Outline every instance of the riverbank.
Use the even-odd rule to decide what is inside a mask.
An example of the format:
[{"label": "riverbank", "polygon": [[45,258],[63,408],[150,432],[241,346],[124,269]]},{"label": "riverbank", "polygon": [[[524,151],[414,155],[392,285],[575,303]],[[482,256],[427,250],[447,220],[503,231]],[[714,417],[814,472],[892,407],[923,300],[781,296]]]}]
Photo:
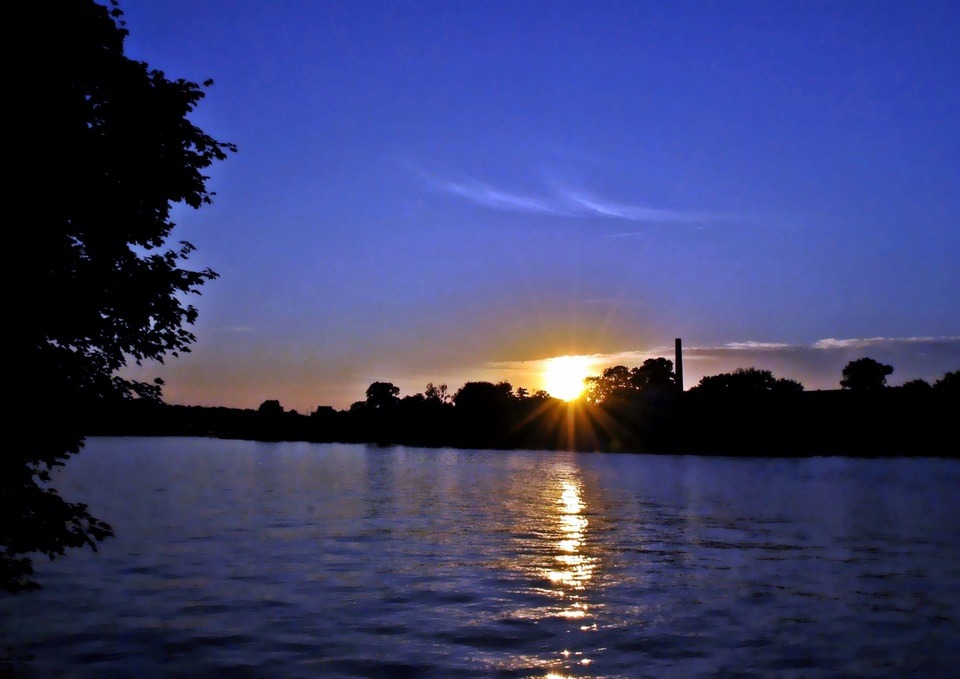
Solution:
[{"label": "riverbank", "polygon": [[440,402],[401,402],[394,408],[341,411],[321,407],[309,415],[292,412],[177,405],[146,401],[126,401],[92,407],[85,415],[86,435],[171,436],[203,436],[261,441],[296,441],[391,444],[437,447],[506,449],[543,449],[609,452],[666,453],[695,452],[701,454],[767,456],[845,455],[852,456],[960,456],[955,434],[956,414],[960,409],[956,394],[918,393],[893,388],[875,392],[817,391],[777,395],[709,397],[693,393],[655,392],[624,402],[603,405],[534,398],[462,407]]}]

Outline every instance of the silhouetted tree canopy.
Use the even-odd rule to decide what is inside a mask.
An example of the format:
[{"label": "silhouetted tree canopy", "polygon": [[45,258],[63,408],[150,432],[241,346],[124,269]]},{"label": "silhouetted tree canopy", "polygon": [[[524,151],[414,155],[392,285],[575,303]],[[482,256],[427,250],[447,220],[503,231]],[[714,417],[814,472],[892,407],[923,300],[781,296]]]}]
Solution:
[{"label": "silhouetted tree canopy", "polygon": [[944,376],[933,383],[933,389],[940,393],[944,393],[954,395],[960,395],[960,371],[952,371],[944,374]]},{"label": "silhouetted tree canopy", "polygon": [[284,409],[278,400],[265,400],[258,408],[258,413],[269,416],[278,416],[284,414]]},{"label": "silhouetted tree canopy", "polygon": [[657,388],[663,389],[675,386],[675,376],[673,370],[673,361],[661,357],[646,359],[640,367],[634,368],[631,372],[630,382],[638,389]]},{"label": "silhouetted tree canopy", "polygon": [[[523,388],[513,389],[509,383],[474,382],[465,384],[455,395],[456,404],[420,393],[398,398],[399,391],[389,382],[378,383],[368,394],[376,400],[378,394],[394,405],[378,409],[361,400],[344,413],[321,405],[309,418],[290,411],[268,418],[254,410],[167,405],[143,398],[112,402],[94,415],[92,433],[120,435],[207,435],[258,440],[297,440],[500,449],[506,448],[665,453],[675,454],[772,455],[849,454],[872,457],[896,455],[958,455],[953,423],[960,404],[958,372],[947,373],[932,386],[921,380],[912,380],[901,387],[877,391],[823,390],[804,392],[799,382],[775,378],[769,371],[750,368],[704,378],[701,384],[685,393],[675,388],[631,388],[627,397],[596,404],[579,399],[567,403],[539,390],[531,395]],[[282,412],[278,401],[267,401],[264,408]]]},{"label": "silhouetted tree canopy", "polygon": [[620,402],[626,401],[646,390],[655,389],[669,389],[675,386],[675,378],[672,361],[663,357],[646,359],[640,367],[628,368],[622,365],[617,365],[603,370],[600,376],[592,376],[585,379],[586,388],[585,392],[586,398],[589,402],[598,404]]},{"label": "silhouetted tree canopy", "polygon": [[883,389],[886,385],[887,377],[894,372],[894,368],[868,357],[864,357],[848,362],[842,371],[841,388],[859,391]]},{"label": "silhouetted tree canopy", "polygon": [[616,365],[603,370],[600,376],[590,376],[585,379],[585,394],[588,401],[597,404],[625,398],[636,388],[632,382],[630,369],[623,365]]},{"label": "silhouetted tree canopy", "polygon": [[509,403],[515,398],[512,385],[507,382],[492,383],[484,381],[466,382],[454,395],[453,402],[457,409],[463,411],[495,411]]},{"label": "silhouetted tree canopy", "polygon": [[905,382],[901,387],[901,390],[907,391],[914,394],[922,394],[931,391],[932,387],[929,383],[922,379],[916,379]]},{"label": "silhouetted tree canopy", "polygon": [[703,377],[698,384],[691,389],[692,393],[703,395],[746,395],[794,393],[803,391],[804,387],[800,382],[786,378],[775,378],[771,371],[751,367],[749,368],[739,368],[730,373],[722,373],[715,375]]},{"label": "silhouetted tree canopy", "polygon": [[450,402],[452,397],[448,392],[448,388],[446,384],[441,384],[436,386],[432,383],[427,383],[424,396],[427,400],[442,403],[446,403]]},{"label": "silhouetted tree canopy", "polygon": [[369,408],[376,410],[382,410],[391,408],[397,405],[400,401],[399,397],[400,389],[396,386],[389,382],[374,382],[366,389],[366,403]]},{"label": "silhouetted tree canopy", "polygon": [[[181,266],[193,248],[187,241],[169,246],[171,205],[181,203],[197,208],[211,201],[203,170],[235,148],[208,136],[187,118],[203,95],[202,85],[170,78],[123,54],[125,30],[116,4],[109,8],[88,0],[57,0],[33,8],[45,54],[23,59],[31,87],[26,124],[38,126],[25,148],[26,156],[10,164],[36,185],[39,198],[29,202],[18,230],[23,246],[17,253],[20,268],[29,275],[11,298],[15,394],[13,443],[0,462],[0,586],[13,591],[33,587],[31,553],[40,552],[54,558],[72,547],[92,546],[113,533],[107,524],[90,516],[84,505],[67,502],[47,486],[51,470],[81,448],[83,407],[96,400],[159,397],[160,384],[123,379],[117,372],[128,363],[177,355],[196,339],[187,329],[198,313],[186,298],[217,275],[209,269],[191,270]],[[48,408],[55,405],[62,415],[50,420]]]}]

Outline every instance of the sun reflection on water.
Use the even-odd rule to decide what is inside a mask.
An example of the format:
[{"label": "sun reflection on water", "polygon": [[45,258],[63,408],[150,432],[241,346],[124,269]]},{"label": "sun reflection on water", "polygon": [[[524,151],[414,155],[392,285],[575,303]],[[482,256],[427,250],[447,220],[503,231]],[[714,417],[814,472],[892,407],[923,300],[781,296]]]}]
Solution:
[{"label": "sun reflection on water", "polygon": [[[534,664],[548,676],[565,677],[569,671],[577,674],[596,660],[588,649],[593,648],[584,634],[591,635],[598,630],[597,618],[598,604],[592,599],[596,593],[599,561],[590,533],[593,514],[588,506],[580,469],[574,464],[559,464],[546,470],[531,498],[529,486],[520,491],[525,500],[517,505],[517,516],[524,519],[516,528],[519,561],[513,560],[509,567],[522,576],[523,588],[526,595],[522,605],[513,612],[514,616],[539,624],[546,623],[540,630],[552,629],[562,644],[549,650],[544,648]],[[518,667],[529,667],[530,658],[525,658]],[[587,643],[581,648],[577,639]]]},{"label": "sun reflection on water", "polygon": [[586,606],[580,593],[584,591],[592,575],[594,567],[593,559],[583,552],[589,520],[583,514],[586,508],[582,498],[582,492],[574,477],[561,481],[561,493],[556,502],[559,509],[559,537],[555,545],[558,553],[554,556],[555,566],[546,573],[548,579],[562,587],[558,594],[570,603],[560,613],[561,617],[574,618],[583,618],[586,614]]},{"label": "sun reflection on water", "polygon": [[[553,493],[559,491],[559,497],[554,496],[553,528],[550,533],[552,537],[552,563],[545,568],[544,576],[553,584],[552,593],[560,602],[559,610],[554,609],[554,616],[571,620],[583,620],[589,613],[586,597],[587,589],[595,567],[595,559],[586,552],[586,540],[589,521],[585,515],[586,509],[579,477],[572,473],[563,475],[558,485],[553,487]],[[583,631],[595,629],[595,625],[581,625],[579,629]]]}]

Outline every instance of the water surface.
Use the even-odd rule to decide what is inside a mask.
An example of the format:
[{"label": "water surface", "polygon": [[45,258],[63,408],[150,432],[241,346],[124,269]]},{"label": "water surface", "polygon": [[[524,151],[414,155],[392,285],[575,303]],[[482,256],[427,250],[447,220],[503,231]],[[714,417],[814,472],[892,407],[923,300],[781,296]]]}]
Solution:
[{"label": "water surface", "polygon": [[367,447],[360,445],[243,442],[208,439],[102,439],[92,439],[57,477],[56,485],[69,500],[85,502],[118,532],[97,554],[76,552],[51,564],[38,559],[42,592],[0,598],[0,665],[25,676],[248,676],[252,677],[587,676],[945,676],[960,665],[960,462],[936,459],[757,459]]}]

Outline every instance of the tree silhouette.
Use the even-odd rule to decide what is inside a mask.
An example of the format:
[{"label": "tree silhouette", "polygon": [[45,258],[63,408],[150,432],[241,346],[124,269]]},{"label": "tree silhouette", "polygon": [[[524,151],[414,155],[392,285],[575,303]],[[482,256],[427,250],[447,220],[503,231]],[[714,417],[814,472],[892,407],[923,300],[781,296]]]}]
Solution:
[{"label": "tree silhouette", "polygon": [[933,386],[934,390],[938,393],[951,395],[955,397],[960,395],[960,370],[945,373],[942,378],[936,380]]},{"label": "tree silhouette", "polygon": [[925,394],[932,391],[932,387],[929,383],[922,379],[914,379],[908,381],[901,385],[900,389],[905,392],[915,395]]},{"label": "tree silhouette", "polygon": [[843,369],[840,384],[841,388],[856,391],[869,391],[883,389],[886,385],[887,377],[894,372],[894,367],[879,362],[871,358],[863,357],[847,363]]},{"label": "tree silhouette", "polygon": [[586,386],[585,394],[588,401],[594,403],[603,403],[624,398],[636,389],[631,380],[631,371],[625,365],[616,365],[603,370],[600,376],[591,376],[584,379]]},{"label": "tree silhouette", "polygon": [[37,186],[20,230],[19,266],[30,275],[11,298],[14,373],[13,442],[0,461],[0,586],[11,591],[35,588],[31,554],[39,552],[53,558],[73,547],[91,546],[113,533],[109,525],[91,516],[83,504],[65,502],[49,485],[50,471],[82,448],[85,406],[100,400],[159,397],[161,384],[120,378],[116,372],[128,363],[179,355],[196,338],[185,328],[194,322],[198,311],[184,299],[217,275],[210,269],[195,271],[180,267],[193,248],[186,241],[169,248],[171,205],[181,203],[197,208],[212,201],[203,170],[235,149],[232,144],[215,141],[187,119],[203,95],[202,85],[166,78],[164,74],[124,55],[125,29],[116,3],[109,8],[88,0],[62,0],[46,5],[41,16],[43,40],[51,49],[44,58],[25,59],[33,100],[25,102],[34,112],[24,124],[37,126],[26,135],[38,143],[21,145],[23,157],[13,159],[12,166]]},{"label": "tree silhouette", "polygon": [[278,400],[266,400],[260,404],[257,412],[262,415],[269,416],[279,416],[284,414],[284,409]]},{"label": "tree silhouette", "polygon": [[370,385],[366,391],[366,403],[368,407],[374,410],[387,410],[397,405],[400,401],[399,397],[400,389],[389,382],[375,382]]},{"label": "tree silhouette", "polygon": [[466,382],[453,396],[453,402],[457,409],[463,411],[486,412],[499,412],[515,398],[512,385],[507,382],[492,383],[484,381]]},{"label": "tree silhouette", "polygon": [[466,382],[453,396],[454,411],[460,439],[473,447],[498,447],[504,444],[512,427],[513,416],[516,412],[515,407],[520,401],[516,398],[512,385],[508,382],[502,381],[495,384],[487,381]]},{"label": "tree silhouette", "polygon": [[752,368],[739,368],[730,373],[722,373],[715,375],[703,377],[697,385],[690,392],[700,395],[736,395],[745,396],[763,394],[781,394],[801,392],[804,388],[800,382],[786,378],[775,378],[770,370]]},{"label": "tree silhouette", "polygon": [[672,361],[661,357],[646,359],[640,367],[629,368],[619,365],[604,369],[600,376],[592,376],[585,379],[586,388],[585,393],[588,402],[600,404],[605,403],[609,405],[614,403],[627,401],[646,390],[659,390],[671,388],[675,385],[675,379]]},{"label": "tree silhouette", "polygon": [[448,388],[446,384],[435,385],[431,382],[426,385],[424,396],[427,400],[442,403],[448,403],[452,397],[448,392]]},{"label": "tree silhouette", "polygon": [[673,361],[661,357],[646,359],[641,366],[631,370],[630,382],[637,388],[641,390],[649,388],[672,388],[675,384],[675,378],[673,370]]}]

